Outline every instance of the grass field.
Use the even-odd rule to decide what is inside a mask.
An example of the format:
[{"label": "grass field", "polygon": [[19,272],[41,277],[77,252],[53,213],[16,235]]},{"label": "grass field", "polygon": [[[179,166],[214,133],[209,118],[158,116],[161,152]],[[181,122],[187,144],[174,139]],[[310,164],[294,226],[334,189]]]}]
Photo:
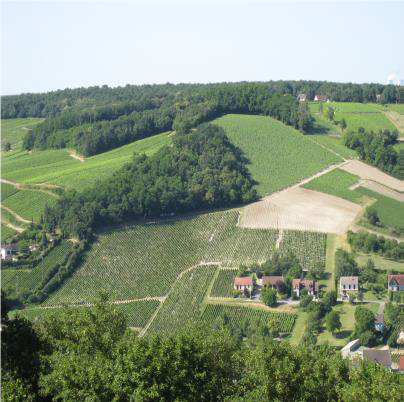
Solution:
[{"label": "grass field", "polygon": [[373,198],[377,200],[371,207],[375,208],[382,223],[387,226],[394,227],[404,227],[404,208],[403,203],[377,193],[362,187],[358,187],[355,191],[362,195]]},{"label": "grass field", "polygon": [[328,166],[341,160],[338,156],[325,149],[297,131],[269,117],[261,116],[235,115],[226,115],[213,122],[223,127],[231,141],[242,150],[250,161],[249,169],[254,179],[258,182],[257,189],[261,196],[278,191],[314,174]]},{"label": "grass field", "polygon": [[[128,326],[132,327],[141,328],[145,326],[158,306],[160,301],[154,300],[146,300],[144,301],[137,301],[121,304],[114,304],[113,309],[124,313],[127,317],[128,322]],[[30,320],[35,321],[50,317],[51,315],[60,315],[60,308],[28,308],[30,309],[18,310],[13,310],[9,316],[13,319],[17,314]],[[76,309],[91,308],[89,307],[82,306],[78,307],[71,307],[68,309]]]},{"label": "grass field", "polygon": [[307,312],[299,312],[293,329],[292,334],[289,340],[292,345],[299,345],[303,337],[307,322],[307,318],[308,314]]},{"label": "grass field", "polygon": [[51,206],[55,204],[57,199],[53,196],[47,193],[41,191],[27,190],[21,190],[6,198],[2,203],[3,205],[9,208],[23,218],[27,220],[31,220],[31,219],[35,222],[39,222],[44,210],[46,205]]},{"label": "grass field", "polygon": [[186,325],[196,322],[200,317],[202,310],[202,303],[209,284],[210,283],[217,267],[212,265],[210,266],[200,266],[184,274],[175,284],[171,292],[147,330],[147,334],[170,335],[179,331],[183,330]]},{"label": "grass field", "polygon": [[2,161],[2,174],[3,178],[20,183],[48,183],[68,188],[73,188],[81,190],[93,184],[98,180],[109,177],[118,169],[126,163],[130,161],[134,153],[143,153],[150,155],[156,152],[163,146],[169,143],[171,139],[168,133],[163,133],[149,138],[143,139],[108,152],[90,157],[86,159],[82,162],[69,156],[69,152],[65,149],[55,150],[36,151],[30,154],[24,151],[22,151],[3,156]]},{"label": "grass field", "polygon": [[334,169],[332,171],[314,179],[308,183],[303,186],[303,187],[311,190],[318,191],[337,196],[356,203],[360,203],[361,198],[363,198],[361,194],[355,191],[349,190],[350,187],[358,182],[359,178],[356,176],[346,172],[339,169]]},{"label": "grass field", "polygon": [[392,271],[404,274],[404,262],[399,262],[386,259],[376,254],[369,254],[369,255],[362,253],[357,253],[355,259],[360,266],[364,266],[370,258],[374,262],[376,269],[382,271],[386,273]]},{"label": "grass field", "polygon": [[[129,300],[137,298],[165,296],[180,273],[200,263],[220,265],[226,267],[236,267],[240,264],[266,261],[273,253],[278,235],[277,230],[245,229],[237,227],[238,211],[217,212],[173,220],[160,221],[160,223],[137,225],[112,229],[100,234],[97,241],[89,252],[84,263],[66,283],[63,287],[49,298],[47,304],[77,303],[94,299],[100,290],[105,290],[111,296],[111,300]],[[292,232],[290,235],[284,234],[286,241],[284,250],[281,242],[280,251],[293,250],[301,262],[306,261],[316,262],[325,258],[325,236],[314,233]]]},{"label": "grass field", "polygon": [[[347,124],[346,131],[357,131],[361,127],[365,128],[368,131],[372,130],[376,132],[382,129],[394,130],[396,128],[393,124],[381,111],[376,104],[369,104],[345,102],[332,102],[323,104],[323,113],[326,113],[330,106],[334,108],[335,113],[334,120],[339,122],[344,118]],[[319,112],[319,103],[310,103],[310,108],[312,112],[317,113]]]},{"label": "grass field", "polygon": [[263,325],[267,325],[273,317],[278,318],[280,326],[279,331],[285,333],[289,333],[292,331],[296,318],[295,314],[269,312],[258,308],[244,307],[216,304],[208,304],[205,308],[202,317],[202,321],[208,325],[211,325],[218,321],[218,322],[222,323],[225,318],[231,327],[234,324],[241,325],[247,321],[253,324],[257,323]]},{"label": "grass field", "polygon": [[4,143],[9,142],[12,148],[12,151],[19,148],[26,133],[28,129],[33,128],[37,124],[43,120],[39,118],[19,118],[15,119],[1,119],[1,145],[3,149]]},{"label": "grass field", "polygon": [[[356,309],[358,305],[352,305],[348,303],[341,303],[336,306],[332,309],[340,313],[340,318],[342,326],[335,336],[325,329],[322,333],[320,333],[317,339],[319,345],[320,344],[329,343],[330,345],[337,346],[341,347],[348,343],[349,339],[348,339],[352,332],[354,328],[355,322],[354,314]],[[369,309],[374,313],[377,312],[379,305],[375,303],[367,303],[361,306],[365,307]]]}]

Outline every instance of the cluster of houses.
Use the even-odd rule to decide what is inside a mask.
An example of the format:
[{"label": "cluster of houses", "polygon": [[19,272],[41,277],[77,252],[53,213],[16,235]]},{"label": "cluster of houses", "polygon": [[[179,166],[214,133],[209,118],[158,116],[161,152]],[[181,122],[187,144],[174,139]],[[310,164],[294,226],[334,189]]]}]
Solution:
[{"label": "cluster of houses", "polygon": [[14,253],[18,250],[18,246],[17,243],[9,243],[11,244],[2,243],[1,246],[1,260],[7,261],[11,261],[13,258],[13,253]]},{"label": "cluster of houses", "polygon": [[[378,349],[373,348],[369,348],[361,346],[358,338],[348,343],[345,347],[341,349],[341,355],[344,359],[348,359],[354,367],[358,367],[361,361],[370,362],[378,364],[384,367],[390,371],[397,371],[404,374],[404,355],[400,355],[397,362],[393,362],[391,350],[388,346]],[[400,337],[404,337],[404,333],[400,333]]]},{"label": "cluster of houses", "polygon": [[[250,295],[255,289],[270,288],[275,289],[280,292],[286,284],[284,276],[263,276],[256,280],[250,276],[245,277],[236,277],[234,280],[234,290],[242,292],[248,291]],[[292,289],[296,296],[300,297],[301,293],[303,289],[307,289],[308,294],[314,297],[318,294],[318,282],[314,280],[302,279],[292,279]]]},{"label": "cluster of houses", "polygon": [[[323,95],[315,95],[314,97],[314,101],[317,102],[330,102],[330,100],[327,96]],[[297,99],[297,100],[301,102],[305,102],[308,101],[308,98],[307,94],[301,93],[303,94],[298,94]]]},{"label": "cluster of houses", "polygon": [[[280,292],[285,285],[285,278],[282,276],[264,276],[255,280],[252,276],[246,276],[244,277],[235,277],[233,285],[234,289],[243,293],[247,291],[251,294],[257,289],[269,287]],[[356,276],[342,276],[339,280],[339,294],[342,301],[348,300],[350,294],[358,294],[360,289],[359,282],[359,278]],[[300,297],[302,290],[306,289],[308,294],[314,297],[318,294],[319,286],[317,281],[306,279],[292,279],[292,290],[297,297]],[[399,292],[404,291],[404,274],[400,274],[398,275],[388,275],[388,290],[392,292]]]}]

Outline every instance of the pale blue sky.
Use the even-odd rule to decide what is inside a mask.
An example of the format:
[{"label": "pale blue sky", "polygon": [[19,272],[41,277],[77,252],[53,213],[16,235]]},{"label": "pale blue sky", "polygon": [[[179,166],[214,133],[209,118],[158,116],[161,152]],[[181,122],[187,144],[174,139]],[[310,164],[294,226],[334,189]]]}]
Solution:
[{"label": "pale blue sky", "polygon": [[398,2],[236,2],[149,2],[2,2],[1,31],[1,94],[15,94],[25,92],[40,92],[64,88],[106,84],[112,86],[132,84],[174,82],[212,82],[254,80],[304,79],[349,82],[378,82],[385,83],[389,74],[394,73],[404,80],[404,2]]}]

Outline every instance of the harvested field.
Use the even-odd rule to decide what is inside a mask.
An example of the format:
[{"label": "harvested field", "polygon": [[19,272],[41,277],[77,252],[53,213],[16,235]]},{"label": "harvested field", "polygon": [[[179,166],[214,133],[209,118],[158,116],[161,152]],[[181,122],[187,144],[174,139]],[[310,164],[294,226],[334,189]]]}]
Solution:
[{"label": "harvested field", "polygon": [[244,208],[240,222],[240,227],[257,228],[269,228],[299,230],[341,234],[347,231],[349,227],[357,215],[361,210],[361,206],[334,196],[298,187],[293,187],[267,197],[260,201],[249,205]]},{"label": "harvested field", "polygon": [[366,188],[372,191],[393,199],[402,202],[404,202],[404,194],[391,189],[380,184],[376,182],[368,180],[360,180],[355,186],[355,188],[361,187]]},{"label": "harvested field", "polygon": [[396,127],[400,132],[404,132],[404,115],[399,113],[395,111],[387,111],[383,113],[389,118],[389,119]]},{"label": "harvested field", "polygon": [[363,162],[357,160],[353,160],[346,164],[345,164],[339,168],[348,172],[357,176],[358,176],[362,179],[375,181],[383,185],[400,192],[404,192],[404,181],[401,181],[385,173],[374,167],[368,165]]}]

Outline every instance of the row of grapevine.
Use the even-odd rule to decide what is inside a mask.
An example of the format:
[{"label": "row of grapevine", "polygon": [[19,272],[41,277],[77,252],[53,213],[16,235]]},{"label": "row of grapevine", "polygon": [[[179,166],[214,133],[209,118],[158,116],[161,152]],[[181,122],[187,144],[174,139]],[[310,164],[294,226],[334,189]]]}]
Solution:
[{"label": "row of grapevine", "polygon": [[15,186],[5,183],[1,182],[1,202],[2,202],[9,197],[19,191]]},{"label": "row of grapevine", "polygon": [[205,309],[201,318],[202,321],[208,324],[213,324],[218,321],[222,322],[226,320],[231,326],[232,322],[239,324],[242,322],[248,321],[252,324],[268,325],[271,319],[275,317],[278,319],[280,327],[279,328],[280,332],[288,333],[292,331],[296,318],[295,314],[271,312],[255,308],[215,304],[208,304]]},{"label": "row of grapevine", "polygon": [[217,268],[216,266],[200,266],[185,273],[175,284],[171,292],[163,304],[161,308],[148,329],[147,334],[171,335],[179,330],[183,330],[183,327],[194,322],[200,317],[202,303],[209,284],[210,283]]},{"label": "row of grapevine", "polygon": [[234,278],[235,278],[237,274],[237,270],[222,269],[220,270],[211,290],[210,296],[215,297],[231,297],[232,295]]}]

